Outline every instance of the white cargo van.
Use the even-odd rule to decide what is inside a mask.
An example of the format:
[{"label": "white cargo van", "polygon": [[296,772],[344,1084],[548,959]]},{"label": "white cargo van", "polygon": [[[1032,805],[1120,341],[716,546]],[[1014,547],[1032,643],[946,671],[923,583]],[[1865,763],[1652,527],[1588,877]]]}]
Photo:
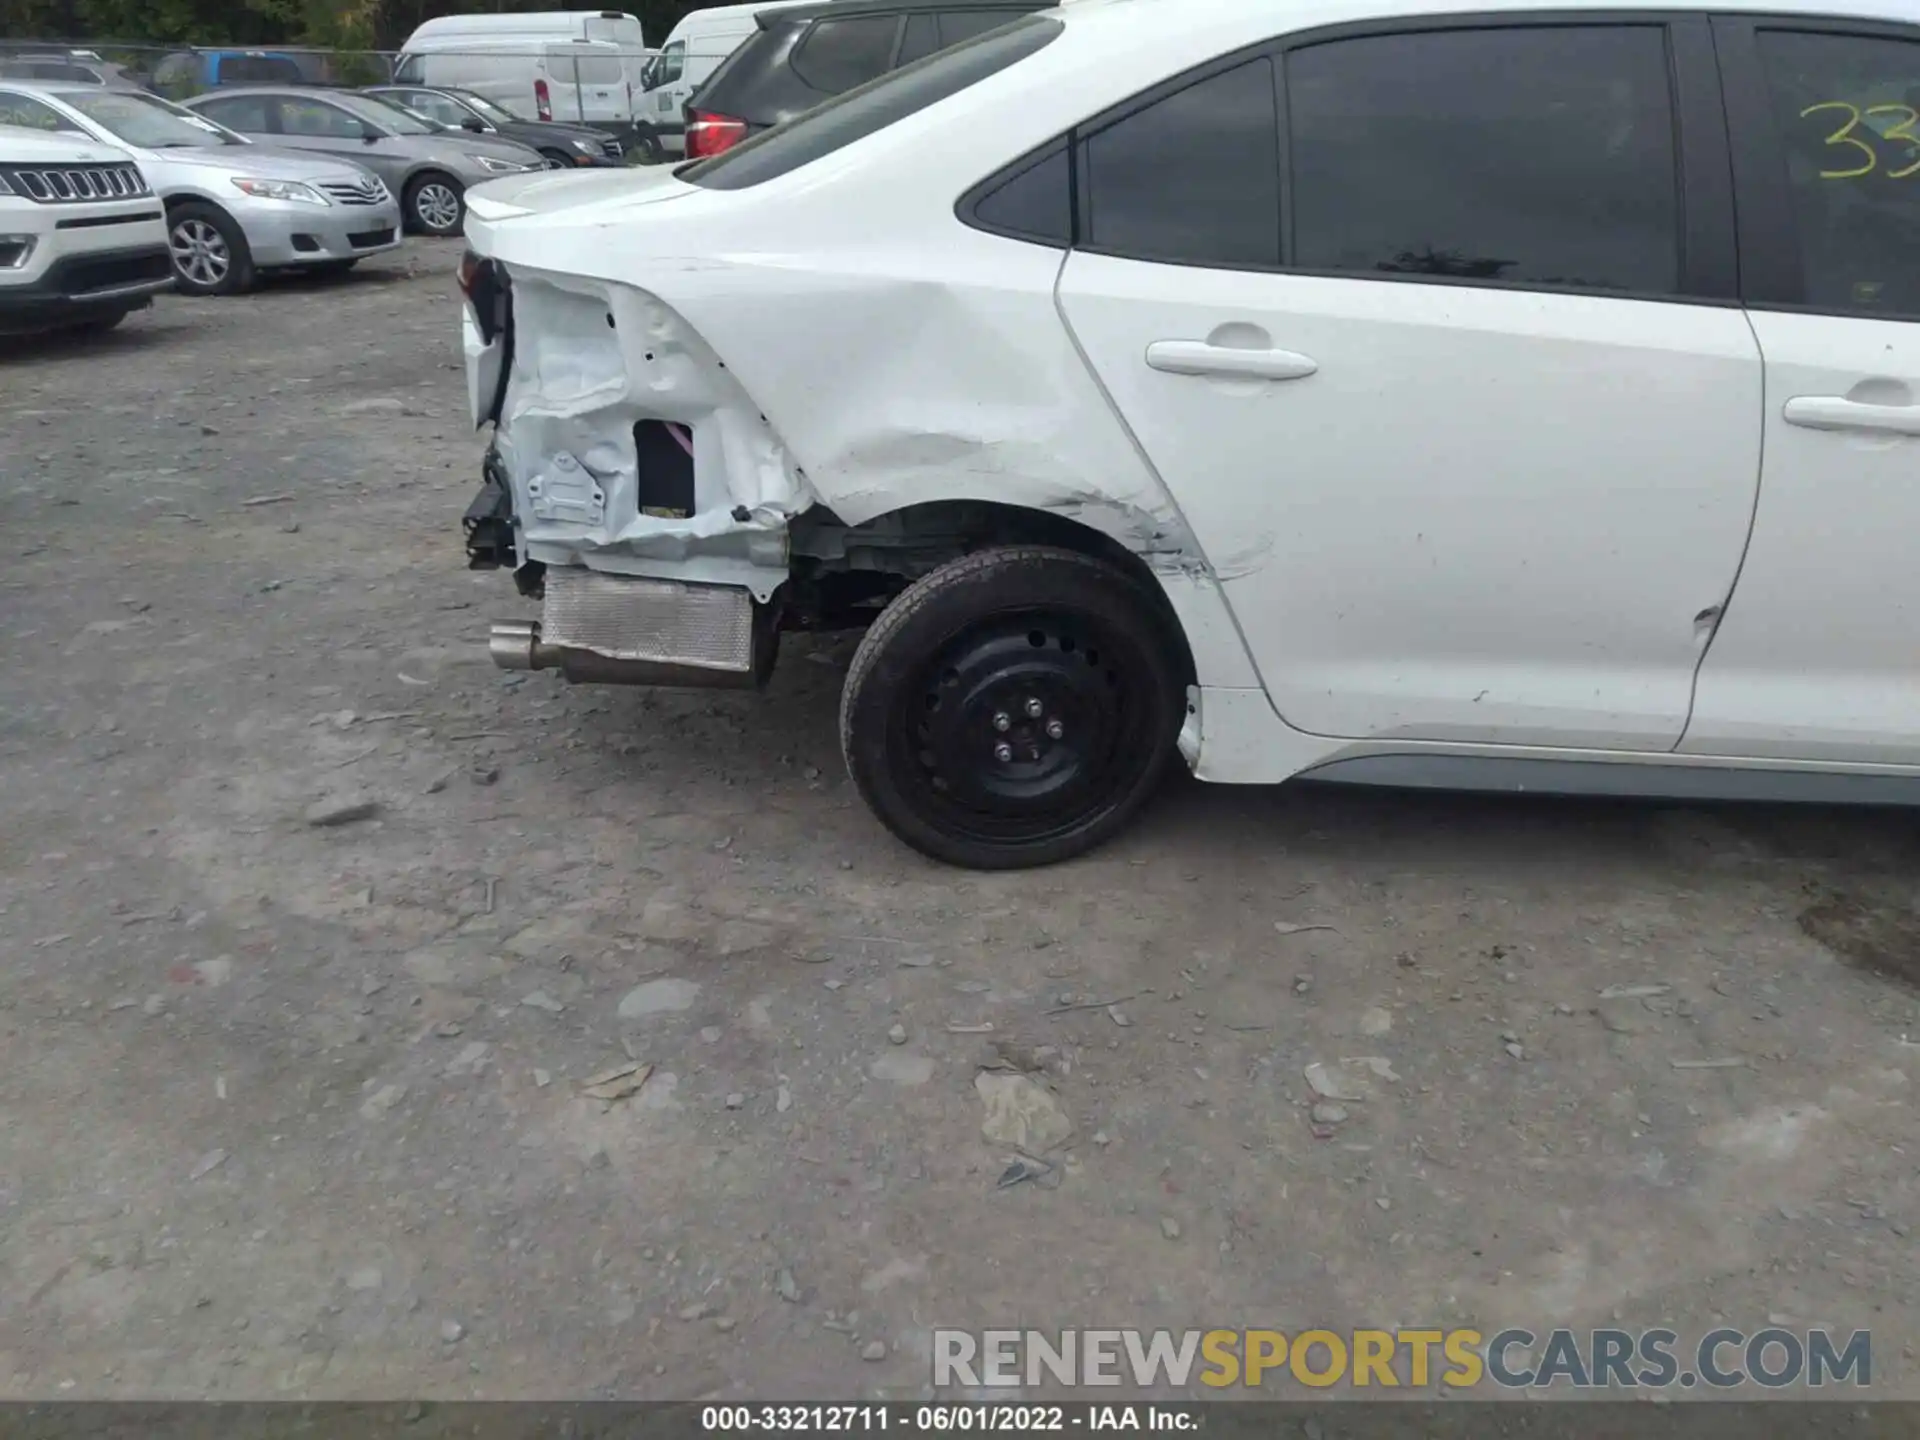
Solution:
[{"label": "white cargo van", "polygon": [[760,3],[713,6],[688,12],[675,26],[642,77],[642,91],[634,103],[635,120],[650,127],[668,154],[684,154],[684,105],[692,94],[720,64],[754,32],[756,14],[816,2],[812,0],[764,0]]},{"label": "white cargo van", "polygon": [[633,131],[642,75],[650,58],[640,20],[625,12],[562,12],[454,15],[426,21],[408,39],[395,66],[394,82],[469,89],[522,117],[586,123],[628,137]]}]

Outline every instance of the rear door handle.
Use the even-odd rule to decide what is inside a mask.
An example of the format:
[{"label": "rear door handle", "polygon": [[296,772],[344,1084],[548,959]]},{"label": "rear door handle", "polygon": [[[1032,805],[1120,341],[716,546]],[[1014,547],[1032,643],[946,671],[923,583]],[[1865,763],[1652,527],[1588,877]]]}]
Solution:
[{"label": "rear door handle", "polygon": [[1920,436],[1920,406],[1883,405],[1858,402],[1839,396],[1807,396],[1788,399],[1782,411],[1787,423],[1806,428],[1830,431],[1863,431]]},{"label": "rear door handle", "polygon": [[1317,362],[1305,355],[1278,349],[1246,349],[1214,345],[1204,341],[1164,340],[1148,344],[1145,359],[1150,368],[1171,374],[1287,380],[1305,378],[1317,373]]}]

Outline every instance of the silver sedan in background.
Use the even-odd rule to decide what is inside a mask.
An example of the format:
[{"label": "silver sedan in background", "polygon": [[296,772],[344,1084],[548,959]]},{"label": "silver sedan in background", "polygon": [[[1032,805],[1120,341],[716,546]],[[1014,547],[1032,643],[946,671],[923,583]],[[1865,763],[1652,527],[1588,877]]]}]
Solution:
[{"label": "silver sedan in background", "polygon": [[128,151],[165,205],[177,287],[191,294],[232,294],[248,289],[259,271],[286,268],[345,272],[362,259],[401,244],[399,205],[377,177],[351,162],[259,146],[159,97],[76,83],[34,83],[0,80],[0,119],[48,131],[72,133]]},{"label": "silver sedan in background", "polygon": [[218,90],[185,102],[191,110],[262,143],[345,159],[374,171],[401,200],[403,217],[408,227],[432,235],[458,235],[464,222],[466,187],[506,174],[548,168],[539,152],[515,142],[444,129],[401,108],[350,91],[303,87],[263,86]]}]

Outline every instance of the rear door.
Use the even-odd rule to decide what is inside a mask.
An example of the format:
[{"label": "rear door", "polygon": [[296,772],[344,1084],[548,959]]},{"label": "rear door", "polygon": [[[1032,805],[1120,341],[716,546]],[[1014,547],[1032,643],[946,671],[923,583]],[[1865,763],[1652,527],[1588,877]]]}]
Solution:
[{"label": "rear door", "polygon": [[1920,527],[1920,28],[1831,20],[1729,18],[1715,21],[1734,151],[1745,290],[1766,370],[1765,458],[1755,530],[1729,608],[1702,668],[1684,753],[1920,764],[1920,567],[1913,558]]},{"label": "rear door", "polygon": [[540,58],[540,84],[546,91],[546,109],[541,118],[562,121],[580,122],[583,117],[581,83],[578,71],[578,47],[569,43],[554,43],[543,47]]},{"label": "rear door", "polygon": [[1294,40],[1172,81],[1082,128],[1076,238],[1058,293],[1072,331],[1219,574],[1277,711],[1295,728],[1326,736],[1666,751],[1682,738],[1697,664],[1737,574],[1758,487],[1761,398],[1759,350],[1737,299],[1725,138],[1705,18],[1665,22],[1601,15],[1403,22]]},{"label": "rear door", "polygon": [[690,90],[687,72],[689,40],[683,39],[670,42],[658,55],[649,71],[650,85],[644,96],[645,118],[655,125],[677,128],[682,105]]},{"label": "rear door", "polygon": [[581,118],[588,124],[623,126],[631,121],[632,113],[626,58],[621,52],[611,47],[581,48],[574,61],[574,73],[580,96]]}]

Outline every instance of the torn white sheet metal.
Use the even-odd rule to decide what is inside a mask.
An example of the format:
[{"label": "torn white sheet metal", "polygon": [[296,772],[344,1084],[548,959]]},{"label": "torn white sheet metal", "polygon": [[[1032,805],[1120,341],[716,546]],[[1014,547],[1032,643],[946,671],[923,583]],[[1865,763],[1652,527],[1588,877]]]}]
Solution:
[{"label": "torn white sheet metal", "polygon": [[[515,270],[513,277],[513,351],[496,443],[510,480],[528,557],[561,564],[589,563],[606,554],[674,561],[696,550],[748,560],[756,537],[779,542],[789,518],[814,500],[765,419],[710,347],[662,301],[641,289],[584,278]],[[670,422],[691,438],[695,512],[685,519],[643,513],[639,497],[634,426],[646,418]]]},{"label": "torn white sheet metal", "polygon": [[[808,190],[768,206],[752,192],[707,191],[670,177],[650,177],[624,199],[573,191],[562,178],[523,183],[526,195],[486,185],[473,195],[469,242],[506,268],[512,295],[512,364],[496,435],[527,560],[666,578],[747,585],[763,600],[786,578],[786,523],[818,504],[852,527],[929,502],[981,501],[1059,515],[1100,531],[1142,557],[1165,586],[1208,684],[1256,684],[1237,626],[1183,517],[1103,393],[1054,304],[1063,254],[953,226],[946,193],[936,265],[926,247],[874,243],[837,207]],[[641,515],[636,500],[634,423],[646,418],[689,426],[694,444],[695,508],[688,519]]]}]

